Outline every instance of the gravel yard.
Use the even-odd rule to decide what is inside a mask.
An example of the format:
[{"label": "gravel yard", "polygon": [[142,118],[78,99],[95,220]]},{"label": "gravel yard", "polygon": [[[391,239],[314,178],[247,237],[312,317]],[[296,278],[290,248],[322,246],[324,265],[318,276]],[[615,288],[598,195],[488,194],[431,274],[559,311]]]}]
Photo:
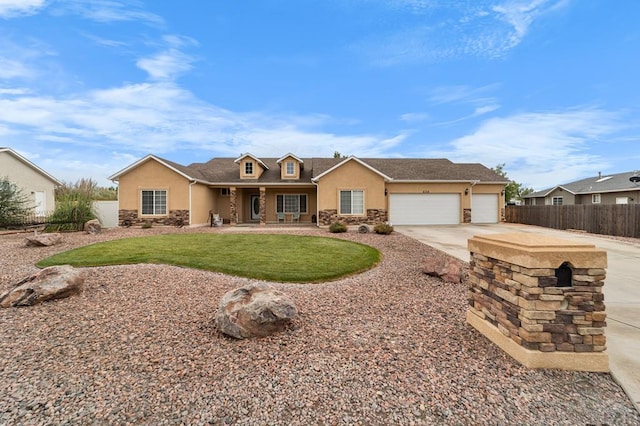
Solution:
[{"label": "gravel yard", "polygon": [[[269,338],[238,341],[220,335],[213,322],[218,301],[224,293],[250,281],[220,274],[163,265],[141,265],[89,268],[83,294],[29,308],[0,309],[0,424],[87,424],[204,425],[208,424],[287,425],[334,424],[365,425],[420,424],[639,425],[640,417],[620,387],[607,374],[525,369],[465,323],[467,285],[447,284],[420,272],[424,257],[446,255],[396,232],[389,236],[355,233],[335,234],[312,228],[296,233],[344,238],[368,244],[381,250],[384,260],[369,272],[323,284],[273,284],[295,300],[301,314],[288,331]],[[37,269],[33,264],[48,255],[91,243],[128,236],[182,232],[222,232],[217,228],[185,229],[155,227],[151,229],[112,229],[95,236],[83,233],[63,234],[63,244],[52,247],[25,247],[25,234],[0,235],[0,292]]]}]

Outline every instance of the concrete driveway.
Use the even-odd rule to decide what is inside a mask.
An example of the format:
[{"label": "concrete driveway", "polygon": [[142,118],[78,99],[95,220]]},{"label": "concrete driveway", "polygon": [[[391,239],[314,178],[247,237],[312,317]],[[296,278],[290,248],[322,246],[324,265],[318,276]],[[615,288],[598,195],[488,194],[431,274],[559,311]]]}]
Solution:
[{"label": "concrete driveway", "polygon": [[467,262],[470,257],[467,247],[467,240],[475,235],[519,232],[540,234],[582,242],[587,242],[607,251],[608,266],[604,289],[607,318],[606,334],[611,373],[624,389],[636,407],[640,412],[640,241],[630,243],[578,232],[563,231],[527,225],[501,223],[501,224],[478,225],[472,224],[431,226],[394,226],[395,230]]}]

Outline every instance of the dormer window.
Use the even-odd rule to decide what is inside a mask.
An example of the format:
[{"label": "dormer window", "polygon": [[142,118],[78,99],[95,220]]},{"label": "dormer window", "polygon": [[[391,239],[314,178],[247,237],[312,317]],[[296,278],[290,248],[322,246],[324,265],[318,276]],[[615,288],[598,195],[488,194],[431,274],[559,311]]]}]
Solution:
[{"label": "dormer window", "polygon": [[280,166],[280,178],[286,180],[297,180],[301,178],[301,174],[304,167],[304,161],[300,158],[294,155],[295,154],[288,153],[275,162]]},{"label": "dormer window", "polygon": [[295,163],[292,161],[287,161],[286,164],[286,175],[288,175],[290,176],[295,174]]},{"label": "dormer window", "polygon": [[253,175],[253,162],[246,162],[245,165],[245,174],[248,175]]}]

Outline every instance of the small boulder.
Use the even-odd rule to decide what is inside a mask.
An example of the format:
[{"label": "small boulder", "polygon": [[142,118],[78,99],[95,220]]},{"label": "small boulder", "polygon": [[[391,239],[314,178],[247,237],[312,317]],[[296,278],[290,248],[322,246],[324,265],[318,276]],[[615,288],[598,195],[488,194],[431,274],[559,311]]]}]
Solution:
[{"label": "small boulder", "polygon": [[77,293],[81,292],[86,276],[85,272],[74,268],[69,265],[62,265],[49,267],[25,278],[14,284],[13,288],[0,295],[0,307],[6,308],[10,307],[31,306],[48,300],[65,298]]},{"label": "small boulder", "polygon": [[225,334],[240,339],[255,337],[264,337],[283,330],[297,314],[297,309],[294,302],[286,295],[265,284],[253,283],[228,292],[223,296],[219,304],[216,321],[219,330]]},{"label": "small boulder", "polygon": [[38,234],[31,236],[26,237],[26,246],[50,246],[58,244],[62,241],[62,237],[60,233],[41,233],[43,234]]},{"label": "small boulder", "polygon": [[443,281],[453,283],[461,283],[463,274],[462,263],[449,257],[443,258],[429,257],[425,259],[423,266],[423,272],[428,275],[441,278]]},{"label": "small boulder", "polygon": [[102,227],[100,221],[97,219],[93,219],[91,220],[90,220],[84,224],[84,229],[86,233],[91,234],[98,234],[102,232]]}]

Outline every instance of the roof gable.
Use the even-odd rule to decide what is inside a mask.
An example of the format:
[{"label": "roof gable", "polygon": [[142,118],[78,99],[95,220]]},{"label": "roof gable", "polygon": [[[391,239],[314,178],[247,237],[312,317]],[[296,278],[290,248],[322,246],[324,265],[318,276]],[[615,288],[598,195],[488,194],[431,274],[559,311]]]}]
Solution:
[{"label": "roof gable", "polygon": [[312,179],[315,183],[319,180],[324,176],[332,172],[346,164],[350,162],[350,161],[354,161],[373,172],[377,174],[387,181],[391,181],[393,179],[371,166],[365,162],[353,156],[351,156],[319,174]]},{"label": "roof gable", "polygon": [[239,157],[234,161],[235,163],[240,164],[240,163],[244,158],[249,157],[255,161],[260,165],[266,170],[269,170],[269,168],[262,160],[255,156],[249,153],[245,153]]},{"label": "roof gable", "polygon": [[4,152],[5,153],[15,158],[27,166],[43,176],[51,181],[58,186],[62,186],[63,183],[27,159],[12,149],[7,147],[0,147],[0,153]]},{"label": "roof gable", "polygon": [[279,164],[283,161],[288,158],[291,158],[295,160],[296,160],[299,164],[300,162],[301,168],[304,163],[304,161],[300,158],[291,153],[288,153],[277,160],[276,163]]},{"label": "roof gable", "polygon": [[123,169],[108,177],[109,180],[118,181],[121,176],[149,161],[155,161],[189,180],[196,181],[205,181],[200,174],[200,173],[187,167],[156,156],[152,154],[149,154]]}]

